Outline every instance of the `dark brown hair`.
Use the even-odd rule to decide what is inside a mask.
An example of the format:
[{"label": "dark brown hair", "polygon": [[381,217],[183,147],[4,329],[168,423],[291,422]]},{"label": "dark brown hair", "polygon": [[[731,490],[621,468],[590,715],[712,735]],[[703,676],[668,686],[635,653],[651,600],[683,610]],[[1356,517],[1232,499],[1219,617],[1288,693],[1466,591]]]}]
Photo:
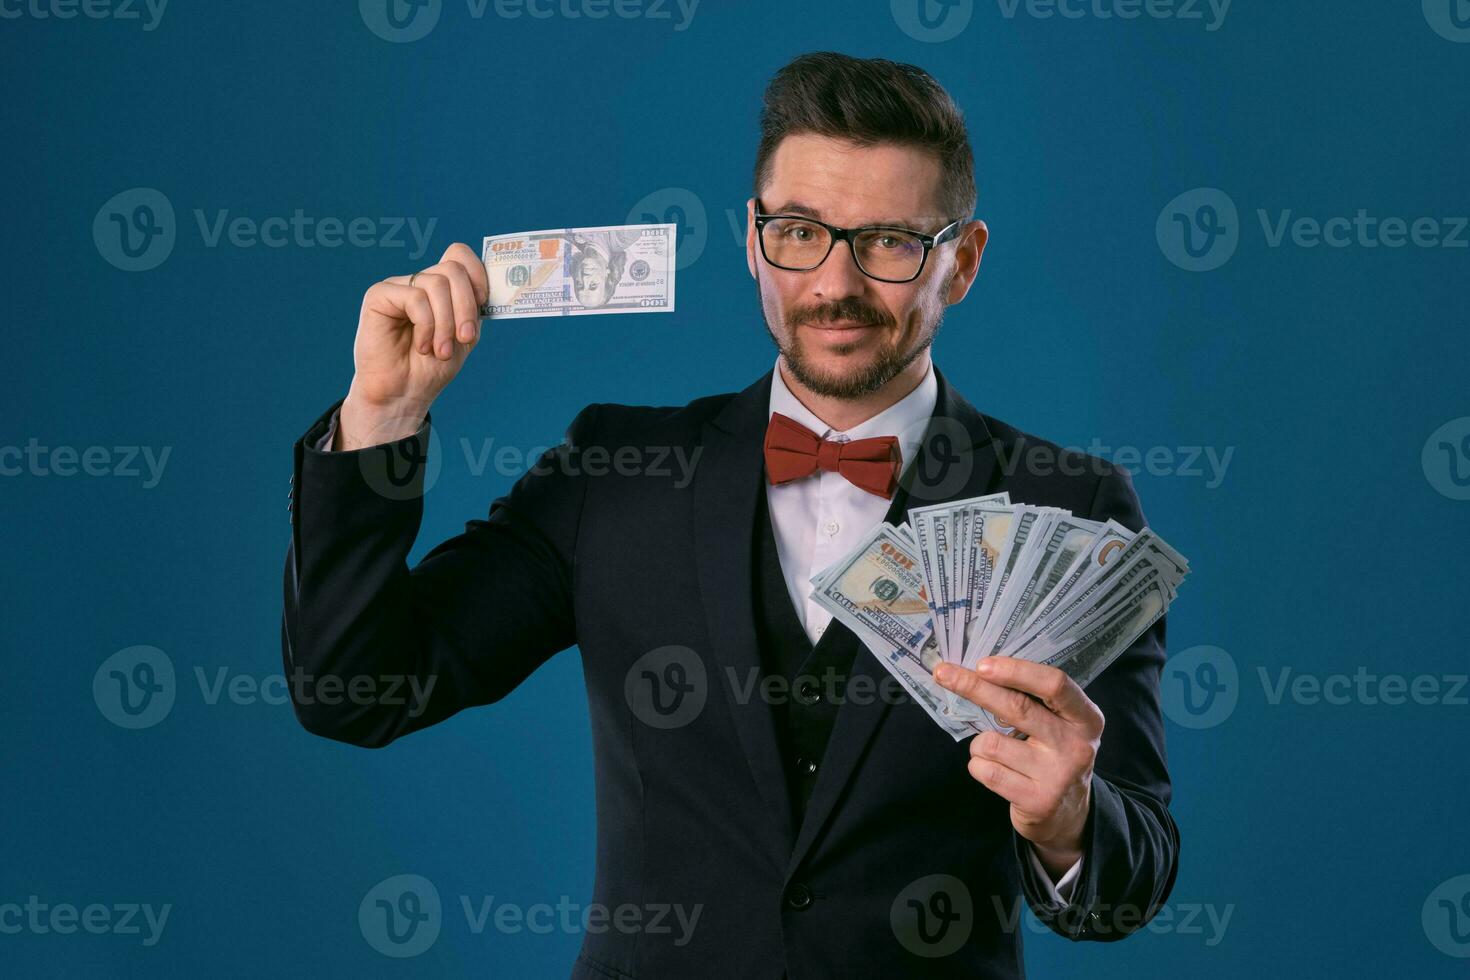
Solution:
[{"label": "dark brown hair", "polygon": [[816,52],[801,55],[776,72],[766,89],[760,118],[761,136],[755,163],[755,192],[758,197],[771,176],[773,155],[781,140],[790,135],[809,134],[848,140],[862,146],[894,144],[927,150],[937,157],[941,172],[937,203],[945,221],[971,218],[976,202],[973,157],[963,116],[953,99],[928,73],[915,66],[882,59],[860,59],[834,52]]}]

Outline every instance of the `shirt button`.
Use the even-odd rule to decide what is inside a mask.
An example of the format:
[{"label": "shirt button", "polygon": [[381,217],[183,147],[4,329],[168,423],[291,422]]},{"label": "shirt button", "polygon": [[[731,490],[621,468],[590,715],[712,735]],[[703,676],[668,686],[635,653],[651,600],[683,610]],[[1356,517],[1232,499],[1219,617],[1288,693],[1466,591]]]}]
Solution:
[{"label": "shirt button", "polygon": [[816,635],[819,636],[823,635],[827,627],[827,624],[820,624],[815,630]]},{"label": "shirt button", "polygon": [[840,525],[835,521],[828,521],[823,528],[824,532],[829,536],[835,535],[840,530]]},{"label": "shirt button", "polygon": [[786,903],[791,909],[802,910],[808,908],[812,903],[813,897],[809,888],[803,884],[797,882],[789,888],[786,895]]}]

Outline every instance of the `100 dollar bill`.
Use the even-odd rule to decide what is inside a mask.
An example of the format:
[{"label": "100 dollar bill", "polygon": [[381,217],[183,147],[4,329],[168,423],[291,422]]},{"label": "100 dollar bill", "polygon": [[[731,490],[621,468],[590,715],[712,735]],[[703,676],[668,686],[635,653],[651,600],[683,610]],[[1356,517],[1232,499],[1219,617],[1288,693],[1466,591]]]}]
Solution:
[{"label": "100 dollar bill", "polygon": [[675,311],[676,225],[652,224],[546,230],[485,237],[481,256],[489,280],[489,301],[480,311],[482,316],[505,318]]}]

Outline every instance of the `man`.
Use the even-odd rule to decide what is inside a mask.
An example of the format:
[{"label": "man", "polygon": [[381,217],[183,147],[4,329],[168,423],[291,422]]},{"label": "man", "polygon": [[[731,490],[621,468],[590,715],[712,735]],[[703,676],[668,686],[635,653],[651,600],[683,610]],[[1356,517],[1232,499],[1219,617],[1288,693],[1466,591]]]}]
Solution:
[{"label": "man", "polygon": [[[506,695],[547,658],[575,643],[583,656],[595,746],[598,835],[595,903],[682,903],[702,910],[690,940],[612,930],[586,936],[573,977],[1021,977],[1020,895],[1052,930],[1073,939],[1115,940],[1141,927],[1170,893],[1178,857],[1158,700],[1164,624],[1149,630],[1084,692],[1059,670],[996,656],[975,671],[940,668],[941,682],[1017,726],[1026,740],[985,735],[956,744],[896,687],[852,632],[808,598],[808,580],[881,519],[900,523],[909,507],[1008,490],[1012,499],[1140,528],[1145,522],[1127,474],[1032,438],[973,409],[930,361],[943,310],[963,299],[977,274],[988,230],[976,219],[972,156],[961,115],[941,87],[915,67],[826,53],[802,56],[776,74],[767,91],[745,249],[778,363],[746,389],[667,409],[596,403],[577,414],[560,449],[548,453],[478,520],[408,570],[404,561],[418,529],[429,406],[477,344],[486,278],[473,250],[455,244],[434,267],[373,285],[364,298],[350,392],[297,443],[282,645],[288,668],[350,676],[415,673],[433,692],[421,714],[394,705],[298,703],[300,722],[324,736],[372,747]],[[773,474],[766,436],[780,415],[810,430],[817,449],[805,475]],[[899,447],[886,478],[858,487],[839,464],[846,443],[886,436]],[[698,461],[688,482],[607,464],[638,447],[662,447]]]}]

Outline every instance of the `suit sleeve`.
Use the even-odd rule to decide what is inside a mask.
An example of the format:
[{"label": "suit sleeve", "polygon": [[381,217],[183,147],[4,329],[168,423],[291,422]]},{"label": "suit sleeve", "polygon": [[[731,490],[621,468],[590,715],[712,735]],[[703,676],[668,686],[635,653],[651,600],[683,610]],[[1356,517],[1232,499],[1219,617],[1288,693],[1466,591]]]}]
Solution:
[{"label": "suit sleeve", "polygon": [[[1179,844],[1178,830],[1168,810],[1171,795],[1160,703],[1160,677],[1165,658],[1165,623],[1162,617],[1093,681],[1085,691],[1104,713],[1105,727],[1091,782],[1091,808],[1084,834],[1084,865],[1067,904],[1056,903],[1027,861],[1021,860],[1023,888],[1033,911],[1050,929],[1072,940],[1117,941],[1143,927],[1168,898],[1176,878]],[[1098,483],[1089,518],[1100,521],[1113,519],[1131,530],[1140,530],[1146,522],[1127,471],[1112,469]],[[1019,849],[1026,843],[1013,833]]]},{"label": "suit sleeve", "polygon": [[316,448],[340,402],[327,411],[295,445],[291,498],[292,536],[285,562],[282,654],[292,700],[299,722],[314,734],[366,747],[380,747],[468,708],[502,699],[546,659],[577,642],[571,586],[585,489],[581,468],[564,464],[583,445],[595,422],[596,406],[585,408],[572,422],[561,445],[545,452],[505,495],[493,501],[486,519],[469,521],[464,532],[436,546],[411,570],[406,563],[421,523],[426,474],[432,473],[430,420],[407,439],[354,451],[325,453]]}]

